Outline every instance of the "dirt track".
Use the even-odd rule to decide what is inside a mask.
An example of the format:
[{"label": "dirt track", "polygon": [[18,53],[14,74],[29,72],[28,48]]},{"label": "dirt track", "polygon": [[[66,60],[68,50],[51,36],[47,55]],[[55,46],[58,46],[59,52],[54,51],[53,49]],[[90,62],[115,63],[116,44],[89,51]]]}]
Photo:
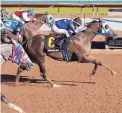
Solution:
[{"label": "dirt track", "polygon": [[[35,64],[34,68],[31,71],[27,72],[23,72],[21,75],[21,81],[22,85],[20,86],[14,87],[13,85],[15,78],[16,71],[18,66],[14,63],[8,62],[3,66],[2,67],[2,91],[5,95],[10,100],[23,109],[27,113],[122,113],[122,57],[122,52],[116,54],[115,55],[113,51],[112,54],[101,54],[100,52],[94,53],[96,52],[92,52],[93,56],[100,60],[107,65],[117,72],[117,75],[113,75],[105,69],[103,67],[99,67],[95,76],[94,80],[91,80],[89,76],[90,73],[93,68],[93,64],[83,64],[85,63],[80,64],[76,62],[69,63],[52,60],[51,58],[47,57],[46,58],[46,64],[48,77],[56,83],[62,86],[60,87],[62,88],[51,88],[49,84],[43,81],[43,80],[40,76],[39,70],[37,65]],[[4,113],[17,113],[9,108],[7,105],[2,102],[1,107],[1,112]]]},{"label": "dirt track", "polygon": [[[90,72],[93,67],[93,65],[89,64],[79,64],[75,62],[74,63],[70,63],[55,61],[47,57],[46,60],[46,64],[48,72],[48,76],[56,83],[62,86],[61,88],[53,88],[49,87],[50,85],[41,80],[40,82],[40,78],[39,71],[37,65],[30,71],[28,72],[23,72],[22,75],[21,81],[24,81],[24,85],[15,87],[11,85],[13,85],[13,81],[15,78],[16,70],[18,66],[9,62],[3,67],[2,68],[2,73],[7,75],[2,75],[2,81],[4,81],[2,87],[2,91],[10,100],[23,109],[28,113],[121,113],[122,111],[122,72],[121,68],[122,64],[122,54],[118,55],[93,55],[97,58],[113,69],[117,71],[118,74],[116,76],[110,75],[112,74],[102,67],[99,67],[97,72],[93,81],[90,80],[89,75]],[[8,106],[3,103],[2,104],[2,113],[17,113],[14,111],[9,109]],[[28,83],[31,81],[33,83]],[[37,83],[36,81],[37,78]]]}]

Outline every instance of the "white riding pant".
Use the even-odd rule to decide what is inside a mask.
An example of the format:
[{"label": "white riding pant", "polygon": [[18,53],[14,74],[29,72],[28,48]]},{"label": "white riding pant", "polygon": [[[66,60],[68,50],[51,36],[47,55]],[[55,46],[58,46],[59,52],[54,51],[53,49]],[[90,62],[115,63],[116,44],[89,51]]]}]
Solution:
[{"label": "white riding pant", "polygon": [[69,32],[65,29],[59,29],[54,23],[52,27],[51,28],[51,29],[53,32],[63,34],[61,33],[66,34],[67,37],[70,37],[71,33]]},{"label": "white riding pant", "polygon": [[25,22],[19,18],[19,17],[14,14],[12,14],[12,18],[23,23],[24,25]]}]

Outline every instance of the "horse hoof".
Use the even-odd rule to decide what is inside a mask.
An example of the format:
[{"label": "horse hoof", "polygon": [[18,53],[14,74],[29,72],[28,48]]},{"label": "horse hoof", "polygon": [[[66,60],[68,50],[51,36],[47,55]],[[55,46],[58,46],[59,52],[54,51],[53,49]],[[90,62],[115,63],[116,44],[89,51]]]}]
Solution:
[{"label": "horse hoof", "polygon": [[18,86],[23,85],[21,83],[17,82],[16,81],[15,86]]},{"label": "horse hoof", "polygon": [[113,71],[112,72],[111,71],[112,75],[117,75],[117,72]]},{"label": "horse hoof", "polygon": [[56,84],[55,85],[54,83],[53,88],[55,88],[58,87],[56,88],[62,87]]}]

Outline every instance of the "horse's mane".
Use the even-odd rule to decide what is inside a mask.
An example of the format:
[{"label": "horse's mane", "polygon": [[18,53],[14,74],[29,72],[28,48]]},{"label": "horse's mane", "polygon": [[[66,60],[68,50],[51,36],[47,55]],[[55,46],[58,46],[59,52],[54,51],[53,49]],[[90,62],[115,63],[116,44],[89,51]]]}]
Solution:
[{"label": "horse's mane", "polygon": [[48,15],[47,14],[46,12],[40,12],[42,13],[37,13],[33,16],[37,18],[38,18],[44,15]]},{"label": "horse's mane", "polygon": [[93,20],[93,21],[86,24],[86,25],[88,28],[92,26],[93,24],[98,23],[100,22],[96,20]]}]

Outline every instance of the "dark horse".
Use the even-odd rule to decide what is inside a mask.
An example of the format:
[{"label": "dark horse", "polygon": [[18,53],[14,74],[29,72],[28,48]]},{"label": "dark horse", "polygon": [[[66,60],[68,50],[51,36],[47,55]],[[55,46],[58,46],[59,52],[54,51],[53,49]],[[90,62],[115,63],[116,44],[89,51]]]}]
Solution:
[{"label": "dark horse", "polygon": [[[110,68],[105,65],[100,61],[96,60],[95,58],[90,55],[91,45],[93,39],[97,34],[99,30],[102,23],[101,21],[92,21],[94,22],[90,22],[87,26],[87,29],[84,31],[71,37],[70,40],[67,40],[67,46],[66,48],[69,55],[70,57],[71,55],[71,61],[77,61],[79,63],[93,63],[94,65],[94,67],[91,74],[89,75],[91,76],[95,74],[98,66],[102,66],[108,69],[112,74],[116,74],[116,72],[112,71]],[[64,58],[63,57],[62,52],[59,52],[47,53],[44,51],[45,47],[45,36],[40,34],[37,35],[33,37],[28,41],[27,41],[25,49],[32,60],[39,66],[42,77],[52,85],[52,87],[59,87],[59,86],[53,83],[47,76],[45,65],[45,54],[50,57],[56,60],[63,61]],[[18,83],[20,77],[19,74],[24,70],[18,69],[18,74],[17,76],[16,83]]]}]

